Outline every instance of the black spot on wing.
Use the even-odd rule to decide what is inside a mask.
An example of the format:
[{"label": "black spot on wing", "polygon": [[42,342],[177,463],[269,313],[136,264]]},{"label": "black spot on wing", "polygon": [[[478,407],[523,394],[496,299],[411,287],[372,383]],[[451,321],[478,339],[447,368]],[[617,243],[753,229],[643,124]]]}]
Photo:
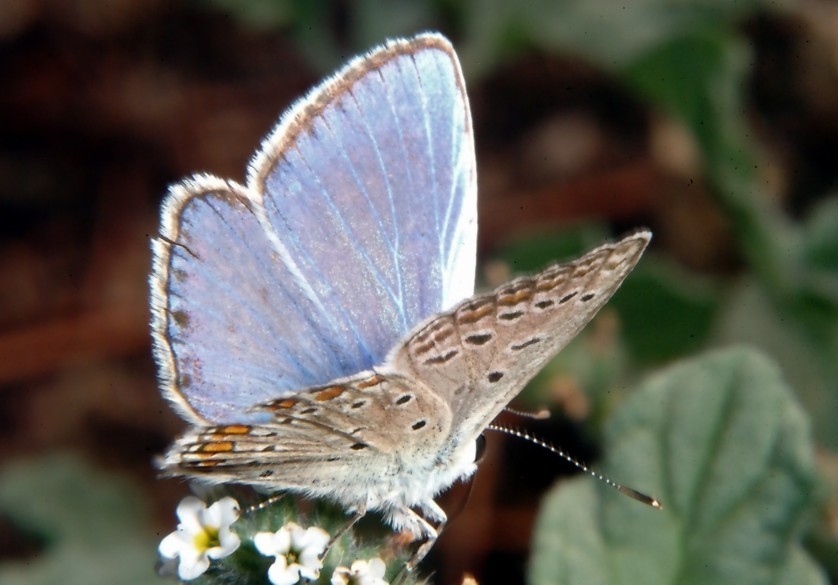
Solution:
[{"label": "black spot on wing", "polygon": [[510,345],[510,349],[514,351],[519,351],[524,349],[532,345],[539,343],[542,339],[538,337],[534,337],[520,343]]}]

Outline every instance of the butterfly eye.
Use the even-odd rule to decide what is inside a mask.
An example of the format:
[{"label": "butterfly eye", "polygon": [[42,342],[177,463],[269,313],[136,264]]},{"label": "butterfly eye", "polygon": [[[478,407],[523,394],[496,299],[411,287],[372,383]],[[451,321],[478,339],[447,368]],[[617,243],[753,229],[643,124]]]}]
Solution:
[{"label": "butterfly eye", "polygon": [[483,433],[481,433],[476,440],[475,458],[474,463],[479,464],[482,460],[485,454],[486,448],[486,441],[485,437]]}]

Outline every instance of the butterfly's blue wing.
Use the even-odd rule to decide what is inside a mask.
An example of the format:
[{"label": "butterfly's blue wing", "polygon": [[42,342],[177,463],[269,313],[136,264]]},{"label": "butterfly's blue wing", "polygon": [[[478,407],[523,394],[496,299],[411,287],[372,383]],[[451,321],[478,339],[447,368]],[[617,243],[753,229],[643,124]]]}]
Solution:
[{"label": "butterfly's blue wing", "polygon": [[409,40],[394,41],[352,62],[309,94],[285,114],[252,161],[246,187],[209,176],[197,176],[174,187],[164,206],[161,236],[154,243],[155,262],[152,277],[152,304],[155,351],[166,393],[190,420],[220,422],[256,420],[249,406],[380,364],[390,350],[416,323],[473,293],[476,235],[476,184],[471,122],[464,85],[456,56],[446,40],[436,35],[422,35]]}]

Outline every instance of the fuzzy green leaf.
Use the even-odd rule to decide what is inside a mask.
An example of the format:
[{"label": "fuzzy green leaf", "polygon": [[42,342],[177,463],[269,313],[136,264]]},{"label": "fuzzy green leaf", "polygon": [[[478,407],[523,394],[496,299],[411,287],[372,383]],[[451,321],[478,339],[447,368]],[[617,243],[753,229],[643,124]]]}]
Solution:
[{"label": "fuzzy green leaf", "polygon": [[813,498],[813,465],[808,423],[774,365],[752,350],[736,349],[712,354],[677,366],[651,379],[622,407],[606,430],[607,474],[632,486],[652,493],[664,503],[663,512],[639,505],[585,478],[553,491],[546,499],[536,529],[530,575],[530,584],[714,584],[825,583],[825,579],[799,546],[801,526]]},{"label": "fuzzy green leaf", "polygon": [[101,583],[142,584],[155,581],[156,540],[147,524],[147,514],[138,491],[126,481],[92,468],[74,456],[57,454],[40,459],[8,464],[0,470],[0,512],[25,533],[36,537],[44,543],[43,551],[32,559],[0,562],[0,583],[7,585],[35,585],[59,583],[66,585]]}]

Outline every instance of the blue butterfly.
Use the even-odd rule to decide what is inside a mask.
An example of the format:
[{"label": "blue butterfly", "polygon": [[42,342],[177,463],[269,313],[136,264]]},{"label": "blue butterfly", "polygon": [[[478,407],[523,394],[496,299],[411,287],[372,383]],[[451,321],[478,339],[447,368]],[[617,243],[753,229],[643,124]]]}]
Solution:
[{"label": "blue butterfly", "polygon": [[408,567],[426,554],[447,518],[433,498],[455,481],[474,474],[478,437],[513,397],[599,310],[635,265],[652,236],[642,230],[614,244],[605,244],[572,263],[554,265],[531,278],[521,277],[487,295],[473,297],[476,249],[476,176],[470,111],[458,60],[449,42],[436,34],[391,42],[352,62],[297,103],[285,114],[252,160],[245,185],[202,174],[174,186],[163,206],[161,234],[153,243],[152,303],[154,346],[164,393],[193,426],[176,441],[161,462],[165,472],[220,482],[240,482],[334,499],[359,518],[368,510],[380,510],[392,526],[426,538]]}]

